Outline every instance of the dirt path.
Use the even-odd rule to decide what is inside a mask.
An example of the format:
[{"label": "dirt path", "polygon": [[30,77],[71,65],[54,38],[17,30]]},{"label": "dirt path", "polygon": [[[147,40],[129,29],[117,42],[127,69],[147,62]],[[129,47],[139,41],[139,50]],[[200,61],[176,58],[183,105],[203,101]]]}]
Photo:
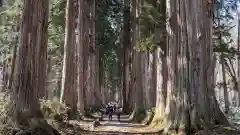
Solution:
[{"label": "dirt path", "polygon": [[[144,125],[135,123],[129,122],[128,116],[126,115],[121,116],[120,121],[118,121],[116,116],[114,114],[112,121],[110,121],[108,120],[108,116],[104,116],[102,121],[100,121],[101,126],[99,126],[93,129],[92,127],[91,129],[92,122],[91,122],[81,121],[80,124],[81,128],[82,128],[85,130],[89,131],[89,134],[106,135],[139,135],[154,134],[152,133],[157,132],[155,129],[155,131]],[[89,118],[87,121],[89,120],[90,121]]]},{"label": "dirt path", "polygon": [[[118,121],[116,116],[113,116],[113,120],[111,121],[108,120],[108,116],[104,116],[103,120],[101,121],[100,122],[101,126],[99,126],[93,129],[92,127],[91,129],[92,122],[88,122],[90,121],[94,121],[89,119],[87,123],[87,121],[81,121],[80,127],[84,129],[84,130],[88,132],[83,134],[90,135],[157,135],[155,134],[159,131],[156,129],[160,129],[160,126],[159,128],[155,127],[154,128],[140,124],[130,122],[127,115],[123,115],[125,116],[121,116],[121,120],[120,122]],[[206,132],[212,133],[216,133],[217,134],[217,131],[221,132],[217,135],[221,134],[221,135],[232,135],[234,134],[229,134],[236,129],[239,129],[239,125],[237,123],[236,125],[232,125],[232,127],[228,128],[218,128],[216,132],[215,129],[212,131],[210,130]],[[224,134],[225,132],[230,132],[225,134]],[[234,130],[230,128],[235,128]]]}]

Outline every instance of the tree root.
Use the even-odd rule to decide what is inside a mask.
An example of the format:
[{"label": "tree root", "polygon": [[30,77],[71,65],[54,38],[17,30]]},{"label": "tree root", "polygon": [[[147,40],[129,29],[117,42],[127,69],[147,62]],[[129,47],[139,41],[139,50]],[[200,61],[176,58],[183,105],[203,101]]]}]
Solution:
[{"label": "tree root", "polygon": [[134,115],[132,121],[140,123],[145,119],[146,115],[146,111],[144,110],[136,110]]},{"label": "tree root", "polygon": [[154,115],[154,113],[152,112],[148,112],[147,111],[146,116],[143,121],[143,124],[146,125],[150,125],[153,119]]},{"label": "tree root", "polygon": [[136,110],[135,107],[129,116],[128,120],[130,121],[134,121],[133,120],[135,116]]},{"label": "tree root", "polygon": [[12,135],[60,135],[60,133],[50,125],[43,119],[39,119],[35,118],[34,120],[33,118],[29,120],[29,123],[30,127],[21,127],[20,129],[16,129],[12,130]]},{"label": "tree root", "polygon": [[218,126],[215,126],[211,128],[203,130],[200,130],[193,135],[214,135],[212,134],[217,135],[240,135],[240,130],[234,127],[228,126],[216,125]]},{"label": "tree root", "polygon": [[159,131],[158,131],[157,135],[240,135],[240,130],[234,127],[229,126],[229,127],[224,126],[220,125],[215,126],[207,129],[201,129],[203,130],[197,129],[199,130],[193,129],[191,129],[191,133],[186,133],[184,129],[174,129],[172,128],[168,129],[163,127],[167,127],[167,126],[163,124],[159,127],[155,127],[161,130]]}]

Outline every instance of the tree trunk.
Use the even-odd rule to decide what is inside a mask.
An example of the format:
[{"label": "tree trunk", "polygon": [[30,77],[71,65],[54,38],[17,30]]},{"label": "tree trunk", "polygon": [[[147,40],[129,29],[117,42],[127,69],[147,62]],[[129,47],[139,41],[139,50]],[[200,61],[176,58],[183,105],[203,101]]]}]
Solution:
[{"label": "tree trunk", "polygon": [[226,81],[225,66],[225,60],[223,55],[222,53],[220,57],[222,69],[222,75],[223,83],[222,81],[223,85],[224,96],[225,110],[226,115],[227,114],[229,110],[229,99],[227,87]]},{"label": "tree trunk", "polygon": [[83,37],[84,35],[83,42],[83,64],[84,62],[83,70],[84,68],[83,72],[84,76],[83,74],[84,85],[83,88],[84,102],[85,110],[87,106],[88,108],[90,103],[89,101],[88,101],[90,97],[88,89],[89,85],[89,77],[88,79],[89,71],[89,64],[88,66],[89,58],[89,42],[90,44],[89,32],[90,28],[89,23],[90,25],[89,16],[89,5],[87,1],[83,1],[84,8],[83,9]]},{"label": "tree trunk", "polygon": [[146,96],[144,96],[146,89],[146,84],[145,80],[146,78],[145,71],[146,57],[146,52],[140,52],[136,50],[137,46],[137,39],[138,41],[141,37],[140,23],[137,19],[140,15],[141,1],[133,0],[131,4],[132,4],[132,33],[133,31],[132,38],[132,43],[133,49],[132,54],[133,52],[132,65],[132,90],[130,91],[134,91],[131,93],[136,96],[134,96],[135,102],[135,106],[133,114],[134,115],[133,120],[140,122],[140,121],[144,119],[145,115],[145,109],[146,105],[145,100]]},{"label": "tree trunk", "polygon": [[[238,105],[240,108],[240,55],[238,52],[237,57],[237,62],[238,66],[237,70],[238,82]],[[240,13],[238,10],[238,34],[237,39],[238,37],[237,44],[237,49],[239,53],[240,51]]]},{"label": "tree trunk", "polygon": [[153,106],[153,104],[151,102],[151,97],[154,97],[150,94],[152,93],[151,88],[151,84],[150,79],[151,81],[151,76],[150,71],[151,71],[150,67],[151,69],[150,62],[150,54],[149,52],[145,52],[145,58],[143,58],[144,66],[145,76],[146,77],[142,76],[144,80],[144,84],[145,88],[144,87],[145,95],[145,105],[146,103],[145,107],[148,109],[152,108]]},{"label": "tree trunk", "polygon": [[75,40],[75,16],[74,9],[75,9],[73,0],[67,0],[66,11],[66,21],[65,34],[64,53],[63,65],[62,76],[62,91],[60,99],[61,103],[65,102],[65,103],[70,109],[69,114],[69,118],[71,118],[75,112],[76,110],[77,105],[76,100],[76,91],[75,87],[76,83],[75,68],[74,70],[76,62],[75,55],[76,45]]},{"label": "tree trunk", "polygon": [[167,87],[168,73],[166,51],[167,51],[165,46],[167,46],[166,36],[165,38],[162,37],[167,34],[166,31],[166,23],[165,25],[166,19],[166,3],[167,2],[163,1],[159,3],[153,3],[161,14],[161,16],[155,26],[155,37],[154,37],[156,41],[155,41],[158,46],[161,46],[157,48],[153,54],[153,63],[156,64],[153,68],[154,68],[154,77],[153,77],[156,87],[155,86],[156,92],[156,104],[155,115],[152,121],[153,124],[157,123],[163,119],[166,106]]},{"label": "tree trunk", "polygon": [[[191,128],[208,127],[212,124],[229,124],[220,110],[215,97],[213,89],[213,64],[212,66],[213,58],[213,51],[211,37],[212,31],[212,13],[210,13],[208,9],[212,9],[213,4],[206,1],[199,1],[193,2],[190,0],[167,0],[166,3],[160,3],[162,7],[166,7],[167,18],[166,29],[168,34],[165,43],[167,50],[163,49],[165,57],[162,57],[167,64],[162,64],[164,69],[165,67],[167,74],[162,74],[163,78],[162,85],[166,85],[166,89],[167,93],[165,98],[162,98],[163,102],[166,102],[165,106],[157,103],[155,115],[158,115],[158,121],[162,122],[162,127],[166,133],[172,130],[178,130],[178,133],[191,134]],[[161,93],[157,93],[157,99],[162,99],[160,97]],[[191,11],[196,10],[196,13]]]},{"label": "tree trunk", "polygon": [[95,60],[95,64],[94,62],[95,66],[95,76],[94,81],[95,79],[95,85],[96,99],[97,105],[101,105],[102,103],[102,98],[101,94],[100,85],[99,80],[100,82],[99,77],[99,71],[100,73],[99,66],[99,49],[100,48],[96,47],[96,54],[95,58],[96,56]]},{"label": "tree trunk", "polygon": [[[230,58],[228,58],[228,61],[230,62],[225,62],[224,64],[226,67],[228,73],[229,71],[230,77],[231,75],[232,81],[234,86],[233,87],[235,93],[236,91],[239,95],[239,93],[238,89],[239,91],[238,76],[235,71],[233,60]],[[238,102],[236,96],[238,95],[234,95],[232,100],[233,100],[232,102],[233,106],[237,106],[238,105],[237,102]]]},{"label": "tree trunk", "polygon": [[18,124],[23,125],[27,125],[31,124],[31,121],[28,121],[32,118],[44,118],[40,110],[39,99],[43,96],[46,84],[46,74],[47,48],[47,36],[48,20],[49,0],[24,0],[20,33],[20,42],[19,49],[16,62],[16,72],[14,73],[13,98],[15,104],[14,109],[15,119]]},{"label": "tree trunk", "polygon": [[99,63],[98,61],[99,65],[99,77],[98,75],[99,79],[99,87],[101,94],[102,103],[105,104],[106,104],[106,101],[104,87],[104,75],[105,77],[104,73],[103,60],[102,61],[103,57],[103,53],[101,52],[99,52]]},{"label": "tree trunk", "polygon": [[90,50],[91,65],[90,65],[92,70],[91,71],[91,81],[90,86],[91,84],[91,88],[90,90],[93,96],[94,97],[90,99],[93,100],[94,100],[93,105],[99,105],[101,104],[100,93],[98,86],[98,81],[97,77],[98,69],[98,63],[97,59],[98,55],[98,49],[96,45],[95,26],[95,0],[91,0],[90,3],[90,12],[91,18],[90,16],[91,26],[91,31],[90,36],[91,40],[90,45]]},{"label": "tree trunk", "polygon": [[83,21],[83,13],[84,5],[83,1],[78,1],[78,25],[77,29],[78,33],[77,51],[78,59],[77,65],[78,71],[77,77],[78,83],[77,82],[78,86],[77,90],[78,92],[78,103],[77,105],[79,110],[83,113],[84,113],[84,96],[83,92],[84,84],[83,75],[84,77],[84,71],[83,66],[84,68],[84,63],[83,56],[84,58],[83,52],[84,54],[83,45],[83,33],[84,35],[83,26],[84,28]]},{"label": "tree trunk", "polygon": [[128,0],[124,0],[124,22],[123,39],[123,50],[124,48],[123,57],[123,88],[122,92],[123,104],[123,112],[127,113],[128,111],[129,113],[129,106],[127,100],[128,102],[127,96],[127,92],[129,92],[129,63],[130,51],[129,53],[130,47],[130,1]]},{"label": "tree trunk", "polygon": [[151,97],[150,101],[151,99],[151,106],[154,107],[155,107],[156,103],[156,83],[157,85],[156,80],[157,82],[156,78],[157,74],[155,73],[156,69],[156,59],[155,55],[156,56],[154,52],[151,52],[150,57],[150,73],[151,79],[149,80],[150,84]]}]

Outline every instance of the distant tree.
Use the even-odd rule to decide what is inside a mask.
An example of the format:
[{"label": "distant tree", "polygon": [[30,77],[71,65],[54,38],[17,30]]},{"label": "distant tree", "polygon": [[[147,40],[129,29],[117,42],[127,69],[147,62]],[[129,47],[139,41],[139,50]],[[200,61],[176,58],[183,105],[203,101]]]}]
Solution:
[{"label": "distant tree", "polygon": [[123,88],[122,92],[123,104],[123,112],[128,112],[129,110],[129,105],[130,105],[128,101],[128,94],[130,91],[130,85],[129,87],[130,78],[129,74],[130,74],[129,68],[130,64],[130,48],[131,46],[130,35],[131,37],[130,32],[131,28],[130,23],[131,20],[130,15],[130,1],[128,0],[124,0],[124,14],[123,37],[123,71]]}]

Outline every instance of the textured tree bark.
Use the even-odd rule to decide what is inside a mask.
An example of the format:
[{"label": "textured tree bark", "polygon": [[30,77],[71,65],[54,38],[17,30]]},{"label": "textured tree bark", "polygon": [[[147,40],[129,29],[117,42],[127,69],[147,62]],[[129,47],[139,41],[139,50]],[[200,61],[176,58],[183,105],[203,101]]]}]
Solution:
[{"label": "textured tree bark", "polygon": [[101,105],[102,103],[102,96],[100,88],[99,71],[100,73],[99,66],[99,49],[100,48],[96,47],[96,52],[95,67],[96,65],[95,70],[95,85],[96,99],[97,105]]},{"label": "textured tree bark", "polygon": [[150,85],[151,97],[150,101],[151,99],[151,106],[154,107],[155,107],[156,103],[156,83],[157,85],[156,80],[157,82],[156,78],[157,74],[155,73],[156,69],[156,60],[155,53],[153,52],[151,52],[150,57],[150,64],[149,62],[150,66],[150,71],[149,71],[151,75],[150,74],[151,78],[149,79]]},{"label": "textured tree bark", "polygon": [[15,42],[15,46],[14,44],[12,55],[11,64],[11,68],[9,77],[8,82],[8,90],[12,90],[13,74],[14,76],[15,67],[16,63],[17,51],[18,37],[16,37]]},{"label": "textured tree bark", "polygon": [[[162,62],[162,69],[166,71],[166,73],[162,75],[162,86],[167,92],[166,97],[162,96],[162,93],[157,93],[156,113],[153,122],[161,122],[161,126],[166,134],[171,130],[178,131],[179,134],[191,134],[191,129],[195,128],[208,127],[212,124],[228,124],[227,120],[219,109],[213,89],[213,72],[213,48],[211,39],[212,29],[212,13],[209,13],[209,7],[212,8],[207,1],[197,1],[193,2],[190,0],[167,0],[166,3],[159,3],[166,7],[166,22],[167,37],[165,43],[166,47],[163,51],[164,56]],[[162,100],[167,103],[165,104],[158,103]],[[197,12],[192,12],[193,8]],[[160,12],[164,14],[165,12]],[[159,91],[158,87],[157,91]]]},{"label": "textured tree bark", "polygon": [[147,66],[146,56],[146,52],[139,52],[136,50],[137,46],[137,40],[141,38],[140,22],[136,19],[139,18],[139,17],[141,5],[141,1],[139,1],[133,0],[131,4],[132,10],[132,24],[132,43],[133,49],[132,54],[133,52],[132,65],[132,90],[131,90],[134,96],[135,104],[133,114],[133,120],[140,122],[140,121],[144,119],[146,106],[145,98],[146,98],[146,80],[146,71],[145,66]]},{"label": "textured tree bark", "polygon": [[153,78],[155,83],[156,95],[156,102],[155,115],[152,121],[152,123],[156,123],[162,120],[164,116],[164,112],[166,107],[167,82],[166,82],[168,79],[167,62],[166,51],[167,51],[165,46],[167,46],[167,37],[163,38],[166,33],[166,3],[165,1],[161,1],[160,3],[155,2],[153,3],[159,12],[161,16],[156,24],[155,33],[155,37],[154,37],[156,42],[159,47],[157,48],[153,54],[153,63],[156,64],[153,68],[155,72],[153,73],[154,77]]},{"label": "textured tree bark", "polygon": [[32,123],[30,119],[35,118],[44,118],[40,110],[39,98],[43,97],[44,92],[46,84],[46,76],[47,46],[47,36],[48,20],[49,0],[24,0],[23,4],[23,8],[22,17],[20,28],[20,42],[19,49],[16,61],[16,72],[14,73],[13,92],[13,98],[15,106],[14,107],[14,118],[18,124],[23,125],[28,125]]},{"label": "textured tree bark", "polygon": [[223,83],[222,81],[223,85],[224,96],[225,110],[224,109],[225,113],[228,113],[229,109],[229,103],[230,105],[229,100],[228,91],[226,81],[226,76],[225,72],[226,74],[225,67],[225,60],[223,55],[222,53],[220,57],[222,69],[222,75]]},{"label": "textured tree bark", "polygon": [[88,76],[89,74],[88,91],[89,94],[88,99],[89,97],[88,102],[90,106],[92,106],[96,103],[95,94],[95,86],[94,79],[95,63],[95,48],[96,50],[95,46],[95,42],[94,42],[95,40],[93,35],[94,25],[93,27],[94,22],[93,20],[94,16],[93,11],[94,6],[93,4],[93,0],[89,0],[88,2],[89,8],[89,26],[90,24],[89,31],[89,41],[90,39],[89,46],[89,65],[88,69],[89,67],[89,72]]},{"label": "textured tree bark", "polygon": [[76,74],[74,67],[75,68],[76,61],[75,54],[76,47],[75,38],[75,13],[74,0],[69,0],[67,1],[66,10],[66,21],[65,34],[64,53],[63,65],[62,76],[62,91],[60,99],[61,103],[63,103],[63,102],[70,108],[69,113],[69,118],[71,118],[74,114],[77,109],[77,101],[76,87],[75,89],[76,83],[75,73]]},{"label": "textured tree bark", "polygon": [[90,11],[91,19],[90,17],[91,25],[91,30],[90,37],[91,39],[90,48],[89,52],[90,50],[91,65],[90,65],[92,70],[91,71],[91,84],[90,82],[91,87],[90,91],[94,97],[90,99],[93,100],[92,106],[93,105],[100,105],[101,103],[100,93],[98,85],[98,76],[97,78],[98,70],[98,49],[96,45],[96,40],[95,23],[95,0],[91,0],[90,3],[91,9],[90,7]]},{"label": "textured tree bark", "polygon": [[129,92],[129,65],[130,51],[129,53],[130,45],[130,1],[128,0],[124,0],[124,17],[123,40],[123,50],[124,48],[123,55],[123,87],[122,91],[123,105],[123,112],[129,112],[129,109],[127,95],[128,95],[127,92]]},{"label": "textured tree bark", "polygon": [[105,77],[104,73],[104,69],[102,60],[103,54],[102,52],[99,52],[99,86],[101,94],[102,103],[105,104],[106,104],[106,101],[104,87],[104,75]]},{"label": "textured tree bark", "polygon": [[[237,86],[238,84],[238,105],[240,108],[240,54],[238,54],[237,57],[237,62],[238,66],[237,71],[238,81]],[[237,39],[238,37],[237,44],[237,49],[239,53],[240,49],[240,13],[238,10],[238,34]]]},{"label": "textured tree bark", "polygon": [[140,67],[138,60],[140,59],[137,57],[141,56],[138,54],[140,53],[136,51],[137,39],[137,33],[137,25],[138,27],[136,18],[137,12],[137,6],[136,8],[137,1],[135,0],[133,0],[131,4],[132,9],[131,14],[132,18],[131,19],[131,25],[132,33],[131,31],[132,40],[131,45],[132,43],[132,52],[131,75],[131,88],[132,93],[134,96],[134,109],[132,113],[132,120],[137,120],[138,111],[141,104],[141,102],[139,105],[139,99],[141,95],[139,87],[139,81],[137,77],[139,77],[139,65]]},{"label": "textured tree bark", "polygon": [[144,84],[145,88],[144,87],[145,93],[145,99],[144,97],[145,101],[145,108],[150,109],[155,106],[154,105],[152,102],[152,99],[151,98],[155,96],[152,95],[151,82],[151,62],[152,62],[150,58],[150,54],[149,52],[145,52],[145,58],[143,60],[144,64],[145,62],[144,66],[145,76],[146,77],[142,76],[144,80]]},{"label": "textured tree bark", "polygon": [[83,92],[84,84],[83,75],[84,77],[84,71],[83,67],[84,63],[83,58],[84,57],[83,54],[84,53],[83,46],[83,33],[84,35],[83,26],[84,28],[83,21],[83,14],[84,4],[82,0],[78,1],[78,22],[77,26],[78,36],[77,42],[78,41],[77,47],[78,63],[77,61],[78,73],[78,84],[77,82],[78,86],[77,90],[78,92],[78,105],[77,103],[78,109],[82,112],[80,113],[84,113],[84,96]]},{"label": "textured tree bark", "polygon": [[87,81],[88,73],[88,67],[89,51],[89,23],[90,23],[88,19],[89,13],[89,6],[87,2],[88,1],[83,1],[83,27],[84,25],[83,30],[83,64],[84,62],[83,67],[83,75],[84,73],[83,78],[84,84],[83,88],[84,102],[85,110],[87,105],[88,106],[89,103],[88,103],[87,99],[89,99],[88,92],[88,79]]}]

